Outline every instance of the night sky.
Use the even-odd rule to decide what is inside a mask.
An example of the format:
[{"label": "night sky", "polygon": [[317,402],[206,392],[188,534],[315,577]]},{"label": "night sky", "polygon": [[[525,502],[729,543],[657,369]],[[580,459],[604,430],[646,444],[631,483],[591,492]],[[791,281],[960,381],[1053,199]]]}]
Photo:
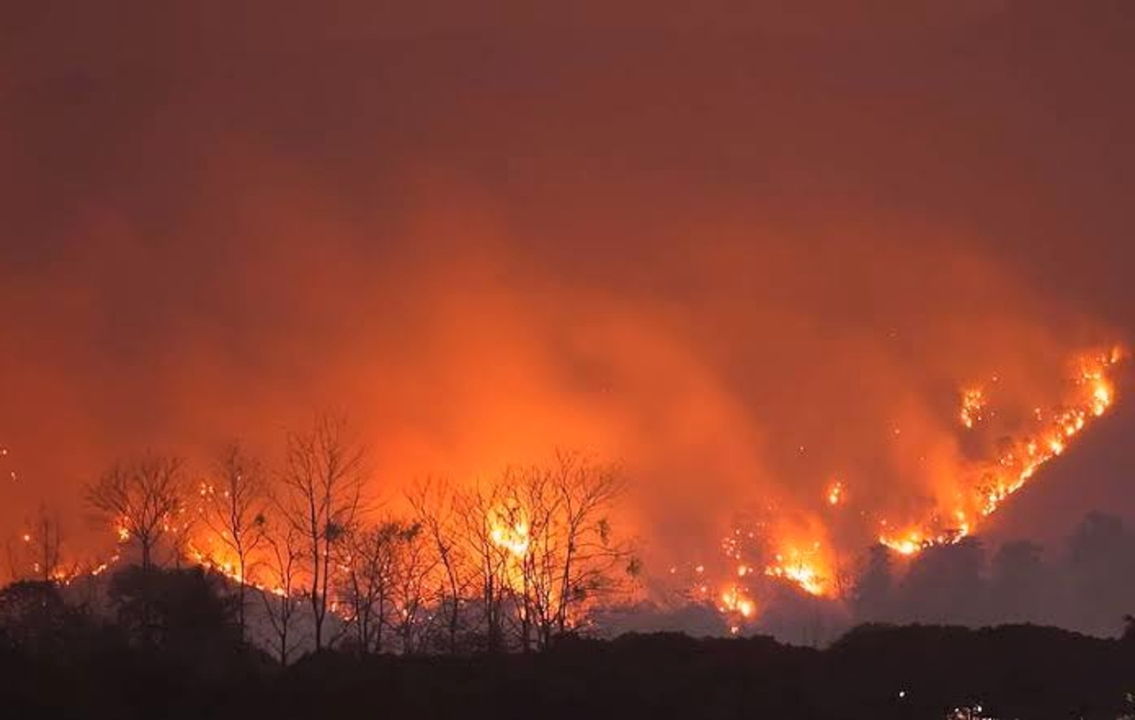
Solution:
[{"label": "night sky", "polygon": [[[13,529],[41,499],[66,509],[77,534],[89,532],[79,490],[115,458],[152,447],[203,459],[233,435],[272,457],[281,432],[326,407],[344,407],[372,439],[378,482],[391,494],[412,477],[434,471],[469,477],[570,444],[624,460],[633,472],[633,521],[667,558],[709,547],[735,507],[773,495],[786,504],[815,496],[832,472],[847,470],[862,496],[918,494],[906,450],[891,450],[893,424],[943,454],[957,384],[998,373],[1017,380],[1012,401],[1048,388],[1070,354],[1098,344],[1132,343],[1135,319],[1129,276],[1135,264],[1135,93],[1135,7],[1131,3],[970,0],[947,2],[631,2],[519,3],[240,0],[194,3],[34,1],[0,6],[0,444],[8,449],[0,528]],[[1009,504],[989,532],[1059,540],[1089,508],[1135,511],[1132,385],[1120,383],[1116,409]]]}]

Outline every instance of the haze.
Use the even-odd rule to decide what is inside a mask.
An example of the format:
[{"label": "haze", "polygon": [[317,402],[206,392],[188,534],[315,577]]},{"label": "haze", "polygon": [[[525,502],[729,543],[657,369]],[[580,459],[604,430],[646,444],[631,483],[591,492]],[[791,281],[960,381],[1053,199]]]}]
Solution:
[{"label": "haze", "polygon": [[[1068,359],[1085,348],[1129,342],[1135,315],[1123,271],[1131,262],[1135,105],[1127,88],[1135,15],[1125,4],[1023,2],[845,3],[582,3],[539,11],[507,1],[473,10],[465,3],[434,1],[410,12],[393,4],[339,0],[314,13],[296,3],[243,0],[223,4],[38,3],[0,9],[0,441],[7,481],[0,525],[11,529],[43,499],[82,523],[80,488],[115,458],[152,446],[204,462],[226,438],[241,436],[266,455],[278,454],[280,433],[330,406],[346,409],[374,448],[377,490],[389,497],[428,472],[467,479],[572,446],[624,462],[633,485],[623,522],[641,537],[654,569],[711,556],[741,509],[816,505],[835,474],[875,507],[908,507],[957,462],[956,403],[963,384],[1004,376],[1014,407],[1056,400]],[[1130,509],[1135,497],[1085,455],[1069,454],[1062,471],[1090,488],[1052,490],[1009,521],[1018,534],[1066,533],[1091,500]],[[845,542],[856,549],[873,537],[857,525]]]}]

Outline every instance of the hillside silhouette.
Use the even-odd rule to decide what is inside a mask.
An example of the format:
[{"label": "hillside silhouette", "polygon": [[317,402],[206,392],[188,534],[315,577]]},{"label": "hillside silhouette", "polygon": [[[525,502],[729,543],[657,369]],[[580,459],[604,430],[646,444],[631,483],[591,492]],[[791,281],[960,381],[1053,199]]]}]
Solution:
[{"label": "hillside silhouette", "polygon": [[1116,718],[1122,714],[1135,683],[1135,619],[1129,618],[1126,634],[1116,639],[1103,639],[1031,624],[978,629],[933,625],[860,625],[823,650],[782,644],[769,637],[697,639],[678,633],[628,634],[608,641],[563,635],[541,652],[374,655],[339,648],[308,655],[285,668],[241,639],[235,606],[218,576],[202,570],[127,567],[111,578],[111,616],[101,620],[89,607],[68,603],[53,583],[21,581],[0,592],[0,693],[7,717],[128,718],[346,717],[362,711],[393,717],[577,718],[581,717],[816,718],[934,718],[956,706],[979,703],[990,718]]}]

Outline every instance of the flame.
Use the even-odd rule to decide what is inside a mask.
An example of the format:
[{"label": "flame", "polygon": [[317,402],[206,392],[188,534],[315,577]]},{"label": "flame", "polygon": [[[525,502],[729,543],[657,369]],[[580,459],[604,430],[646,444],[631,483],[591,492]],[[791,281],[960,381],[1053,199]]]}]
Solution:
[{"label": "flame", "polygon": [[[722,550],[729,563],[726,578],[719,584],[713,577],[721,568],[698,564],[693,567],[695,596],[730,616],[733,633],[757,617],[762,598],[756,588],[761,579],[790,583],[812,596],[837,597],[840,592],[832,523],[862,516],[878,524],[877,541],[903,556],[914,556],[927,547],[955,543],[973,533],[1013,495],[1028,483],[1045,464],[1064,453],[1080,434],[1114,405],[1117,395],[1112,373],[1125,354],[1117,347],[1106,353],[1085,354],[1074,359],[1068,390],[1056,403],[1026,404],[1031,409],[1024,430],[999,445],[996,453],[962,463],[953,471],[953,483],[921,517],[899,519],[875,515],[855,506],[857,498],[847,498],[847,476],[833,477],[812,502],[820,504],[806,519],[780,517],[771,504],[772,519],[744,529],[738,527],[722,541]],[[503,581],[517,587],[523,580],[523,564],[533,550],[532,528],[522,507],[496,507],[486,518],[489,542],[504,551]],[[235,558],[215,537],[189,545],[189,559],[241,583],[278,596],[286,595],[282,588],[242,576]],[[983,423],[994,420],[1000,377],[994,376],[989,391],[978,385],[963,386],[956,418],[964,429],[977,433]],[[204,482],[197,488],[202,502],[210,502],[223,494]],[[121,520],[113,526],[120,544],[131,540],[130,532]],[[117,555],[89,572],[97,576],[119,559]],[[894,424],[884,429],[904,441],[907,436]],[[764,542],[760,552],[751,552],[748,542]],[[173,529],[178,518],[164,518],[164,527]]]},{"label": "flame", "polygon": [[811,595],[821,596],[828,593],[828,579],[831,573],[820,542],[816,540],[808,549],[803,550],[793,547],[775,556],[776,562],[768,566],[765,571],[766,576],[789,580]]},{"label": "flame", "polygon": [[827,501],[829,505],[836,506],[842,502],[844,489],[842,481],[835,480],[828,489],[826,496]]},{"label": "flame", "polygon": [[[1126,354],[1118,346],[1107,352],[1086,354],[1073,358],[1069,389],[1057,404],[1045,409],[1043,405],[1034,406],[1031,416],[1033,425],[1003,444],[995,455],[963,464],[955,470],[957,489],[948,503],[944,494],[922,519],[895,523],[892,518],[876,518],[881,529],[877,541],[903,556],[912,556],[931,546],[955,543],[975,532],[1006,500],[1027,484],[1046,463],[1064,453],[1081,432],[1113,406],[1116,395],[1112,371]],[[837,592],[833,549],[826,540],[831,533],[823,524],[803,532],[797,526],[773,520],[760,529],[775,552],[764,570],[763,576],[792,583],[811,595],[833,597]],[[739,599],[744,589],[737,582],[751,577],[751,563],[743,561],[741,546],[742,533],[739,528],[723,541],[724,554],[732,561],[737,574],[720,587],[721,608],[738,622],[751,616],[740,611]],[[980,385],[963,386],[957,418],[964,429],[973,430],[983,422],[996,416],[990,394]],[[843,479],[835,479],[827,486],[822,499],[829,508],[847,504]],[[831,515],[812,514],[820,522],[833,519]],[[996,387],[1003,379],[995,374],[990,380]],[[891,426],[893,436],[900,437],[900,427]]]},{"label": "flame", "polygon": [[751,599],[745,596],[745,592],[743,588],[736,584],[722,591],[720,598],[721,603],[719,610],[724,613],[735,613],[746,619],[752,618],[755,614],[756,610],[756,605]]},{"label": "flame", "polygon": [[[995,460],[977,464],[974,476],[985,480],[976,485],[965,505],[953,513],[954,527],[947,530],[933,531],[937,523],[930,518],[901,533],[879,535],[879,542],[904,555],[910,555],[927,546],[953,543],[973,533],[980,520],[993,514],[1012,495],[1021,489],[1045,463],[1064,453],[1071,441],[1079,435],[1092,419],[1103,416],[1113,404],[1115,395],[1114,383],[1108,374],[1123,357],[1122,349],[1116,348],[1107,353],[1080,356],[1075,362],[1077,372],[1072,380],[1072,392],[1065,402],[1046,413],[1039,407],[1034,408],[1033,416],[1039,427],[1011,441],[1008,448]],[[973,418],[973,408],[982,406],[984,397],[968,392],[963,394],[962,419]],[[975,398],[981,398],[981,403],[975,406]]]},{"label": "flame", "polygon": [[510,524],[498,515],[490,519],[490,540],[497,546],[506,550],[515,558],[522,559],[528,554],[530,541],[528,524],[521,520]]},{"label": "flame", "polygon": [[962,398],[962,406],[959,415],[962,425],[968,429],[972,429],[976,423],[983,419],[982,412],[985,406],[985,398],[984,391],[980,388],[973,388],[963,391]]}]

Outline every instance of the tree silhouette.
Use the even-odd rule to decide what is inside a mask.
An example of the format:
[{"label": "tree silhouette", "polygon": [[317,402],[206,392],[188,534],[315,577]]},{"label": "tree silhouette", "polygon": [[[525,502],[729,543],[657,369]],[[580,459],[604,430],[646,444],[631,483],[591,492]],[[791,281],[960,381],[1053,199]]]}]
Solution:
[{"label": "tree silhouette", "polygon": [[141,551],[141,565],[145,571],[153,566],[153,551],[159,539],[176,528],[183,505],[185,486],[182,461],[177,458],[149,454],[134,462],[116,464],[87,489],[87,502],[105,522],[114,526],[124,541],[137,543]]},{"label": "tree silhouette", "polygon": [[304,556],[299,531],[285,522],[282,527],[270,528],[265,536],[266,556],[263,566],[268,584],[267,588],[260,592],[263,605],[273,637],[272,646],[281,665],[287,665],[300,640],[295,633],[295,617],[299,604],[297,594],[300,590],[300,574]]},{"label": "tree silhouette", "polygon": [[224,577],[200,567],[185,569],[152,568],[148,571],[132,565],[114,574],[109,590],[109,597],[116,611],[118,624],[142,651],[157,651],[164,660],[200,668],[225,661],[242,647],[235,600],[224,591]]},{"label": "tree silhouette", "polygon": [[1082,620],[1087,627],[1096,633],[1111,633],[1115,631],[1115,623],[1134,598],[1131,578],[1135,576],[1135,563],[1132,551],[1132,541],[1120,517],[1100,512],[1092,512],[1087,515],[1076,528],[1068,542],[1070,569],[1076,592],[1076,603],[1083,614]]},{"label": "tree silhouette", "polygon": [[360,509],[364,483],[367,473],[365,448],[348,438],[346,419],[321,416],[307,433],[289,433],[282,481],[285,493],[280,506],[305,545],[305,568],[308,581],[308,599],[314,622],[314,641],[317,652],[325,646],[324,629],[340,546],[349,535]]},{"label": "tree silhouette", "polygon": [[59,588],[54,582],[22,580],[13,583],[0,590],[0,636],[19,651],[39,656],[52,656],[74,650],[74,645],[78,640],[78,633],[86,629],[87,618],[83,609],[67,604]]},{"label": "tree silhouette", "polygon": [[510,591],[509,567],[515,560],[515,546],[504,536],[517,532],[512,522],[515,509],[510,507],[499,483],[479,483],[458,492],[455,500],[459,525],[457,531],[462,547],[462,556],[468,559],[471,581],[477,590],[477,602],[482,620],[486,649],[491,653],[505,650],[504,624],[505,600]]},{"label": "tree silhouette", "polygon": [[1052,595],[1045,593],[1045,568],[1042,559],[1043,547],[1030,541],[1022,540],[1005,543],[993,557],[991,577],[991,600],[999,617],[1018,621],[1035,618],[1034,608],[1037,598]]},{"label": "tree silhouette", "polygon": [[877,622],[892,618],[893,608],[893,574],[891,552],[887,546],[878,544],[869,548],[864,567],[852,589],[851,600],[851,609],[856,620],[860,622]]},{"label": "tree silhouette", "polygon": [[49,582],[63,579],[71,574],[63,565],[62,560],[63,534],[61,521],[57,513],[49,511],[46,505],[41,504],[34,518],[29,521],[26,528],[14,542],[9,541],[7,549],[11,575],[15,580],[35,578],[43,582]]},{"label": "tree silhouette", "polygon": [[625,481],[617,467],[595,463],[579,453],[558,451],[549,466],[528,468],[506,476],[507,493],[514,501],[512,506],[522,509],[523,517],[511,521],[526,523],[526,547],[522,555],[523,589],[522,646],[529,647],[528,622],[534,623],[539,647],[549,647],[554,635],[566,632],[573,621],[580,620],[583,609],[616,592],[632,559],[630,546],[616,537],[608,519],[616,501],[625,490]]},{"label": "tree silhouette", "polygon": [[435,567],[440,569],[439,590],[436,594],[440,608],[444,612],[448,652],[457,653],[459,627],[464,598],[469,581],[469,563],[464,544],[460,540],[458,514],[456,503],[457,496],[448,483],[438,480],[427,480],[417,484],[406,496],[413,510],[415,522],[421,526],[423,538],[429,542],[436,559]]},{"label": "tree silhouette", "polygon": [[432,627],[432,617],[433,607],[444,598],[441,593],[433,592],[431,586],[440,563],[422,525],[415,522],[402,525],[395,562],[391,592],[392,609],[391,616],[391,628],[399,640],[400,649],[403,654],[412,654],[420,651],[424,638]]},{"label": "tree silhouette", "polygon": [[966,537],[956,543],[925,548],[912,562],[901,587],[901,595],[908,618],[924,622],[954,622],[969,623],[978,622],[985,607],[983,594],[985,589],[982,574],[984,563],[984,552],[980,541],[972,537]]},{"label": "tree silhouette", "polygon": [[383,651],[383,633],[391,609],[394,580],[402,539],[408,529],[396,521],[385,521],[376,526],[353,528],[344,542],[344,577],[342,581],[343,591],[350,614],[350,622],[355,630],[357,650],[364,654]]},{"label": "tree silhouette", "polygon": [[225,555],[232,560],[219,559],[220,564],[227,567],[237,577],[238,611],[238,624],[243,638],[246,628],[246,597],[252,558],[264,542],[268,496],[264,470],[259,461],[247,455],[237,443],[231,443],[223,449],[216,463],[215,472],[216,482],[204,484],[200,492],[204,503],[202,516],[205,524],[224,549]]}]

